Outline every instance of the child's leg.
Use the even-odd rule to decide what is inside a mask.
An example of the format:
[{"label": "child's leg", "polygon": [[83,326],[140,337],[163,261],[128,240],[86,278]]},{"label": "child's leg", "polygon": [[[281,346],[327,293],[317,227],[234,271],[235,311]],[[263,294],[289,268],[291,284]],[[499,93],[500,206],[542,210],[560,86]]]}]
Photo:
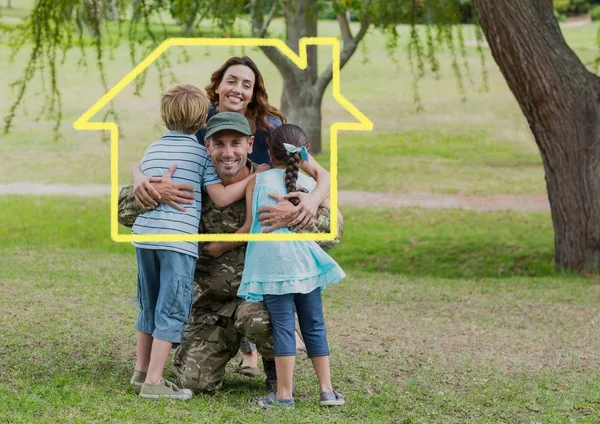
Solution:
[{"label": "child's leg", "polygon": [[134,369],[138,371],[147,372],[150,361],[152,346],[153,339],[151,335],[138,331],[136,333],[137,342],[136,349],[136,364]]},{"label": "child's leg", "polygon": [[136,360],[135,370],[145,372],[147,371],[150,360],[153,339],[151,335],[155,328],[154,315],[160,287],[160,267],[154,250],[136,248],[136,255],[138,270],[137,296],[140,309],[137,322],[135,327],[137,331]]},{"label": "child's leg", "polygon": [[163,376],[163,372],[173,344],[171,342],[157,339],[153,340],[150,361],[147,372],[146,383],[155,384],[159,383]]},{"label": "child's leg", "polygon": [[308,356],[310,357],[318,379],[321,392],[329,392],[333,391],[330,375],[329,358],[329,352],[323,315],[321,295],[321,291],[319,288],[307,294],[297,294],[295,303],[300,327],[307,349]]},{"label": "child's leg", "polygon": [[162,378],[164,369],[173,344],[180,344],[184,328],[189,319],[193,295],[193,277],[196,260],[194,257],[173,251],[163,250],[158,250],[157,254],[160,264],[160,289],[155,312],[155,329],[152,335],[154,339],[152,346],[151,358],[149,364],[146,382],[152,384],[158,383]]},{"label": "child's leg", "polygon": [[277,377],[277,388],[276,399],[291,399],[293,396],[293,374],[295,362],[296,349],[295,344],[295,319],[293,305],[294,294],[286,294],[284,295],[264,295],[264,302],[269,312],[273,334],[274,349],[274,353]]}]

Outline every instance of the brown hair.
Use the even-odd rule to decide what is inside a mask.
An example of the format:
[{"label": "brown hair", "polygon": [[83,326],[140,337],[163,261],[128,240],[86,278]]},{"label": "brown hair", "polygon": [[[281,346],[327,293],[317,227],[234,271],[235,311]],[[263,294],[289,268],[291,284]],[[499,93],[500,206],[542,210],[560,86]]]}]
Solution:
[{"label": "brown hair", "polygon": [[205,123],[209,108],[209,101],[202,90],[192,85],[186,84],[169,89],[163,96],[161,103],[161,116],[163,121],[168,129],[182,132],[186,134],[195,134]]},{"label": "brown hair", "polygon": [[219,97],[217,93],[217,89],[223,78],[228,68],[235,65],[242,65],[250,68],[253,72],[255,77],[255,81],[252,98],[248,106],[249,116],[255,120],[257,128],[264,132],[268,137],[271,130],[273,130],[273,125],[269,123],[269,115],[280,120],[282,124],[286,124],[286,119],[276,108],[269,104],[268,97],[262,76],[255,63],[247,56],[241,57],[231,57],[218,69],[211,75],[211,82],[205,88],[211,104],[216,105]]},{"label": "brown hair", "polygon": [[[287,163],[285,175],[285,182],[288,193],[297,192],[307,192],[307,190],[296,185],[300,163],[302,159],[299,152],[289,155],[283,144],[286,143],[299,147],[304,147],[309,148],[309,143],[307,135],[299,126],[292,124],[285,124],[278,127],[271,132],[271,136],[268,142],[269,151],[273,159],[283,164]],[[290,201],[296,206],[301,202],[298,198],[291,198]]]}]

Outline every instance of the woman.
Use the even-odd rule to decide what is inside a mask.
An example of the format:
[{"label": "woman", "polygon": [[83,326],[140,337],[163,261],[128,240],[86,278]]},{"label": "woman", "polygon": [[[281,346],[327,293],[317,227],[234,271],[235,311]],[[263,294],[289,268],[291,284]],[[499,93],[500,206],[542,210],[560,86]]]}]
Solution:
[{"label": "woman", "polygon": [[[232,57],[211,75],[211,82],[205,89],[211,105],[207,119],[220,112],[227,111],[241,113],[248,119],[255,138],[252,153],[248,156],[254,163],[261,164],[269,162],[266,143],[271,130],[285,123],[286,119],[276,108],[269,104],[267,95],[262,76],[255,63],[249,57]],[[196,135],[199,141],[204,140],[206,129],[201,129]]]}]

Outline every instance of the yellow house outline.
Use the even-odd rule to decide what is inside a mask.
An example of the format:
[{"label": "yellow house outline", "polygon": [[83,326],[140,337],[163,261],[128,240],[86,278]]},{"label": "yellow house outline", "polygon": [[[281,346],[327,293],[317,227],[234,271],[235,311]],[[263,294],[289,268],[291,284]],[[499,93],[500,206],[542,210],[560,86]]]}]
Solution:
[{"label": "yellow house outline", "polygon": [[[111,237],[115,242],[180,241],[279,241],[308,240],[321,241],[332,240],[337,237],[338,219],[337,163],[338,155],[337,142],[339,130],[362,131],[370,131],[374,128],[372,121],[353,105],[340,92],[340,43],[336,37],[305,37],[300,40],[298,55],[281,40],[277,39],[247,38],[233,39],[205,38],[169,38],[162,43],[73,123],[74,130],[108,130],[111,134],[110,154],[111,158],[111,193],[110,197],[111,211]],[[129,234],[119,234],[118,229],[118,125],[113,122],[90,122],[91,118],[95,115],[164,53],[169,48],[175,46],[210,46],[229,47],[233,46],[256,47],[263,46],[276,47],[301,69],[306,69],[307,65],[307,45],[332,46],[332,79],[333,97],[359,122],[334,122],[330,128],[330,173],[331,177],[330,192],[331,216],[331,229],[329,233],[312,234],[308,233],[295,234],[273,234],[269,233],[255,234],[158,234],[135,235]]]}]

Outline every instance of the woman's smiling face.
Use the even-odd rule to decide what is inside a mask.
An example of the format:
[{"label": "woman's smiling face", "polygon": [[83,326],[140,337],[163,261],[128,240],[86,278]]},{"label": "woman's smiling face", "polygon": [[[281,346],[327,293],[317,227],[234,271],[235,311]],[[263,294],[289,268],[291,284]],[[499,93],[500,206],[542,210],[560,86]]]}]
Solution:
[{"label": "woman's smiling face", "polygon": [[217,91],[219,98],[219,112],[228,111],[245,114],[249,105],[252,100],[255,82],[255,75],[251,68],[244,65],[232,65],[226,70],[220,83]]}]

